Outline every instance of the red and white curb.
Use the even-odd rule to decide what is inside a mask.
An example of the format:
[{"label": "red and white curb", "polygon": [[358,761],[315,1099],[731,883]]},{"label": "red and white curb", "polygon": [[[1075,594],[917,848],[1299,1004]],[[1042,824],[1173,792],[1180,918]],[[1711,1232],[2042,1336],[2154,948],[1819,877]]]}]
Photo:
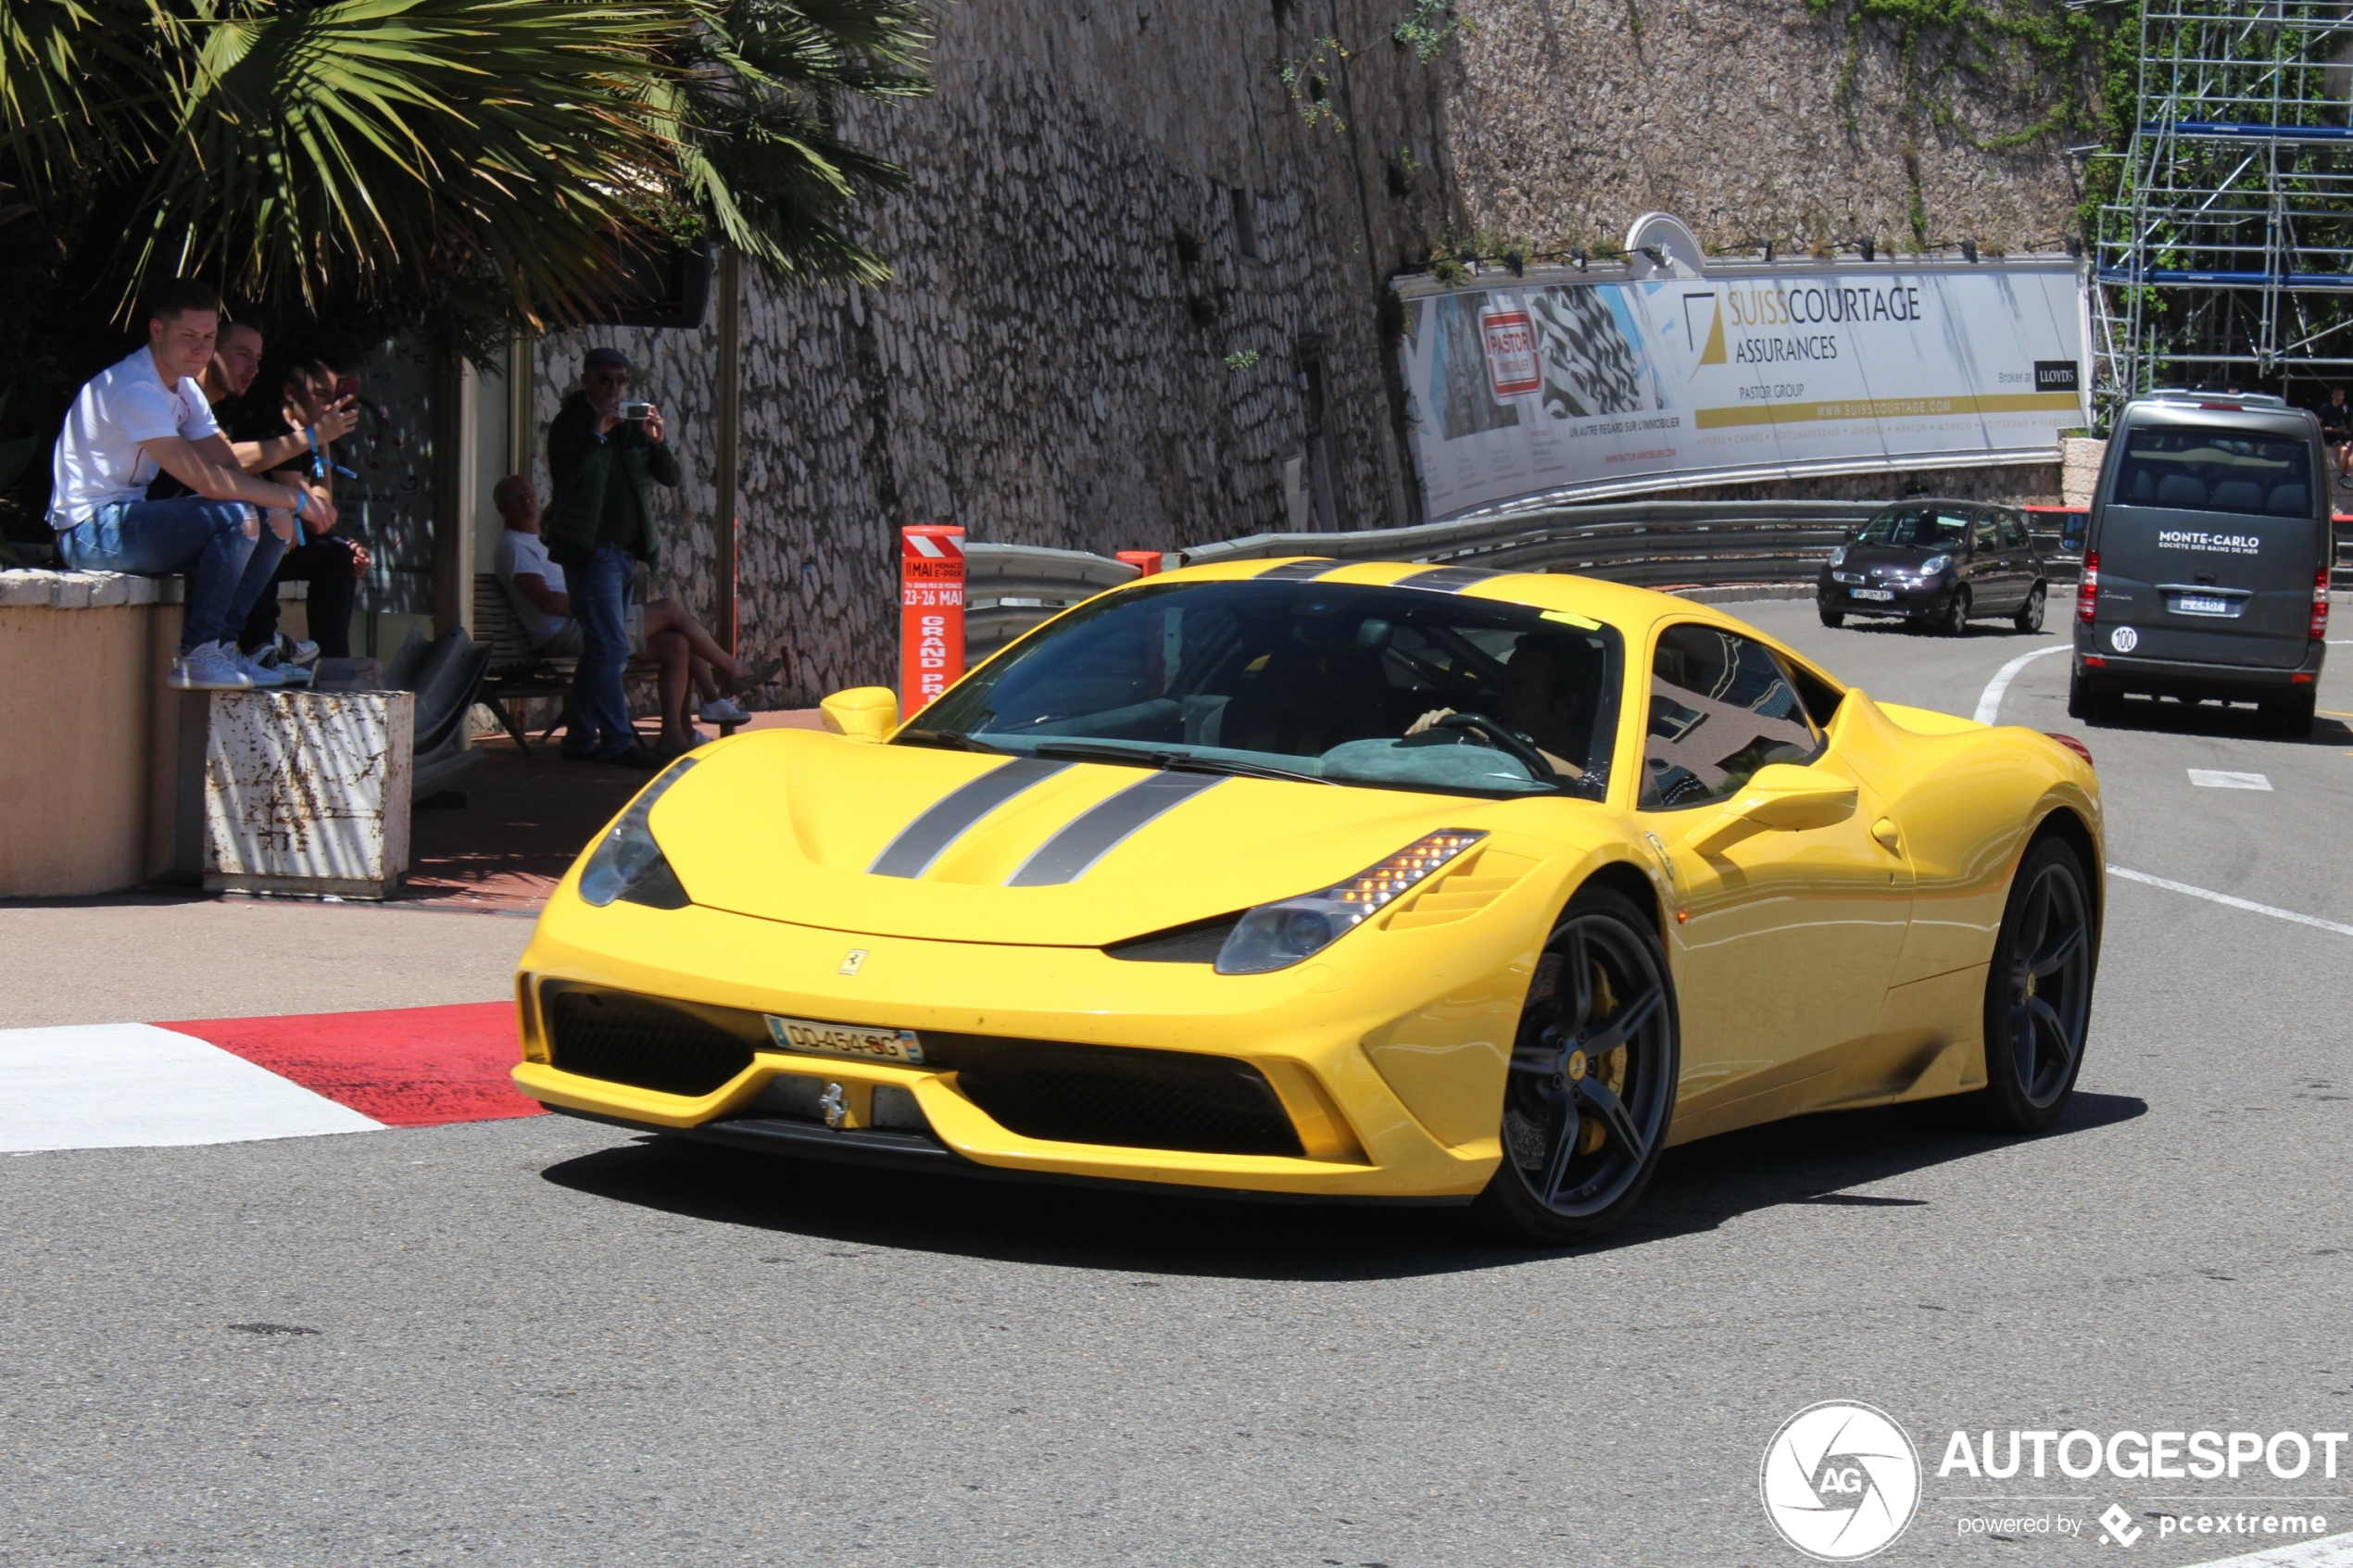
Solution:
[{"label": "red and white curb", "polygon": [[510,1002],[462,1006],[165,1023],[117,1023],[0,1030],[0,1152],[198,1145],[440,1124],[538,1114],[540,1108],[514,1089],[507,1074],[519,1057]]}]

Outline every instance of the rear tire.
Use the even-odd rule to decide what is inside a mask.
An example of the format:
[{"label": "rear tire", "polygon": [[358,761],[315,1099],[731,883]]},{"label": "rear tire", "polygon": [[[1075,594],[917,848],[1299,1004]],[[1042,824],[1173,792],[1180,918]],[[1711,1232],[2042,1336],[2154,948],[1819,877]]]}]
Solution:
[{"label": "rear tire", "polygon": [[1965,587],[1957,587],[1937,623],[1937,628],[1941,633],[1949,636],[1961,636],[1966,634],[1971,608],[1969,591]]},{"label": "rear tire", "polygon": [[2308,692],[2279,703],[2265,702],[2260,710],[2283,736],[2295,739],[2309,738],[2314,729],[2316,709],[2316,693]]},{"label": "rear tire", "polygon": [[1656,1168],[1667,1137],[1680,1072],[1680,1029],[1671,976],[1655,920],[1615,890],[1588,887],[1572,898],[1545,944],[1515,1039],[1501,1107],[1502,1160],[1475,1203],[1476,1217],[1492,1235],[1519,1245],[1564,1248],[1594,1239],[1615,1227],[1637,1203]]},{"label": "rear tire", "polygon": [[2032,633],[2040,632],[2044,625],[2047,591],[2045,583],[2037,582],[2032,587],[2026,600],[2014,618],[2014,625],[2019,632]]},{"label": "rear tire", "polygon": [[1988,975],[1983,1022],[1988,1084],[1963,1103],[1982,1123],[2002,1131],[2030,1134],[2045,1131],[2062,1116],[2080,1073],[2096,964],[2097,931],[2088,875],[2076,850],[2063,838],[2046,835],[2031,846],[2014,876]]},{"label": "rear tire", "polygon": [[2067,708],[2069,717],[2081,721],[2089,721],[2093,719],[2095,704],[2095,691],[2078,671],[2070,674]]}]

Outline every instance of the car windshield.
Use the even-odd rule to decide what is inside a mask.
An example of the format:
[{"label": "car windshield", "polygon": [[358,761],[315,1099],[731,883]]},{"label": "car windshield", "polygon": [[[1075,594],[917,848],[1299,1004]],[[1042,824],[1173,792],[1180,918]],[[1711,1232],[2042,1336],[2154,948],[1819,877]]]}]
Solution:
[{"label": "car windshield", "polygon": [[2310,449],[2304,438],[2255,435],[2221,428],[2171,425],[2136,427],[2128,433],[2126,455],[2117,472],[2111,504],[2158,508],[2296,517],[2313,515]]},{"label": "car windshield", "polygon": [[1874,516],[1857,534],[1855,543],[1903,548],[1933,549],[1957,548],[1965,542],[1969,524],[1965,513],[1947,508],[1912,506],[1890,508]]},{"label": "car windshield", "polygon": [[1333,784],[1498,797],[1543,793],[1602,798],[1616,734],[1623,643],[1616,630],[1584,617],[1427,590],[1255,580],[1149,585],[1085,605],[912,717],[900,744],[970,746],[1018,754],[1308,779]]}]

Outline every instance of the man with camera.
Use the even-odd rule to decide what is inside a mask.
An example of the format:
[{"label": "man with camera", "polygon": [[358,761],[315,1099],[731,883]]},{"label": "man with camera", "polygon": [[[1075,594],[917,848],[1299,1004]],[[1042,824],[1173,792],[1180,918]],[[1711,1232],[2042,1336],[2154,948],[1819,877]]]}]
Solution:
[{"label": "man with camera", "polygon": [[618,349],[598,346],[585,356],[581,387],[570,395],[547,432],[552,498],[540,528],[547,553],[564,571],[572,614],[581,626],[583,644],[572,695],[572,721],[561,749],[566,757],[651,770],[663,759],[638,743],[626,709],[622,675],[631,647],[625,608],[638,563],[654,561],[659,544],[650,501],[650,483],[676,486],[683,476],[660,411],[651,403],[629,399],[633,367]]}]

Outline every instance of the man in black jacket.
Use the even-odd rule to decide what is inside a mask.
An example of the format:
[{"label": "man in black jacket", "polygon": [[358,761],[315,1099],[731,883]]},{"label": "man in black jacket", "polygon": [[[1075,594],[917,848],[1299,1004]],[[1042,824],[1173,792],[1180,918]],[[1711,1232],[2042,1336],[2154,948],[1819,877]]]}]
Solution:
[{"label": "man in black jacket", "polygon": [[630,651],[626,621],[626,597],[639,562],[652,563],[659,550],[649,483],[675,486],[683,476],[660,410],[648,404],[641,418],[622,417],[633,375],[629,361],[619,350],[598,346],[585,357],[581,387],[569,395],[547,432],[553,496],[540,530],[548,554],[564,570],[573,613],[582,627],[583,646],[572,695],[572,725],[562,747],[565,757],[645,768],[658,767],[662,759],[638,745],[627,711],[621,676]]}]

